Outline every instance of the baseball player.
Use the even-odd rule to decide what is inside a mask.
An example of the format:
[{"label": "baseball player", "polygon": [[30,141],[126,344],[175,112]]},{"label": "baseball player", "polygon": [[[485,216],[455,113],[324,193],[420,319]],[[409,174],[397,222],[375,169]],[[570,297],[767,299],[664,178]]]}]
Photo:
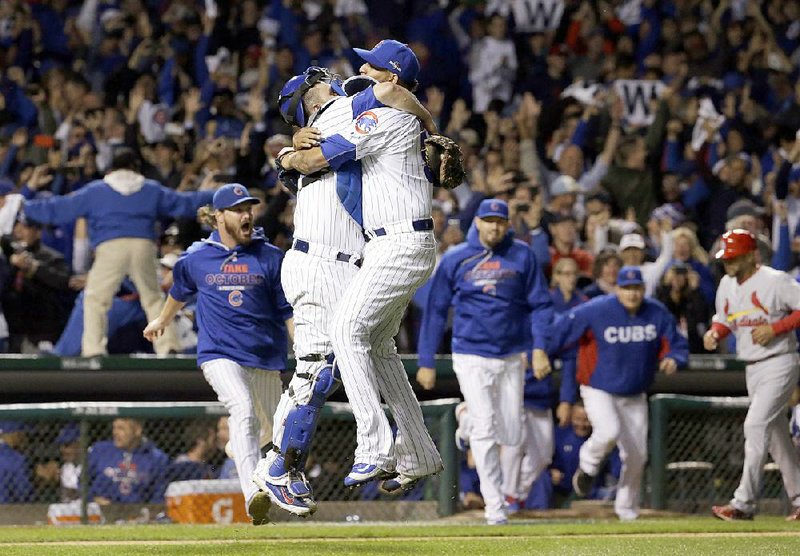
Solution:
[{"label": "baseball player", "polygon": [[266,242],[261,229],[253,229],[252,207],[260,201],[250,195],[244,186],[234,183],[225,185],[216,191],[213,198],[213,213],[209,211],[207,222],[215,228],[210,237],[191,246],[177,262],[173,270],[174,282],[163,310],[144,330],[144,336],[153,342],[192,296],[197,294],[198,362],[205,377],[229,412],[230,442],[247,509],[255,525],[267,523],[270,498],[253,484],[251,477],[260,456],[261,439],[269,440],[272,434],[272,419],[282,392],[280,373],[287,366],[287,334],[293,334],[292,311],[284,296],[280,282],[282,251]]},{"label": "baseball player", "polygon": [[[361,160],[363,186],[360,190],[360,218],[367,240],[364,250],[364,264],[341,297],[331,321],[329,332],[346,391],[357,422],[357,446],[354,465],[345,480],[345,485],[352,486],[371,480],[387,478],[382,484],[383,491],[394,493],[412,488],[419,479],[442,470],[441,458],[425,426],[420,406],[412,390],[394,342],[404,312],[415,290],[429,278],[434,266],[436,253],[431,214],[432,186],[426,175],[421,149],[423,130],[418,117],[386,107],[363,111],[353,119],[347,133],[330,136],[318,147],[286,154],[282,159],[283,166],[309,174],[328,166],[337,170],[349,161]],[[413,91],[420,64],[408,46],[393,40],[383,40],[370,51],[355,49],[366,62],[359,71],[380,82],[392,82]],[[381,395],[392,411],[398,430],[396,438],[380,405]]]},{"label": "baseball player", "polygon": [[615,512],[622,521],[629,521],[638,518],[640,485],[647,456],[648,411],[646,393],[653,380],[657,369],[670,375],[688,361],[688,343],[679,332],[674,318],[660,302],[645,297],[645,284],[639,267],[625,266],[619,272],[615,293],[597,297],[559,317],[553,325],[553,353],[578,342],[577,380],[587,414],[593,426],[592,434],[580,449],[580,465],[573,478],[574,493],[585,498],[589,494],[604,461],[615,445],[619,447],[623,465],[615,502]]},{"label": "baseball player", "polygon": [[[340,166],[337,171],[301,177],[296,171],[291,175],[284,171],[281,178],[284,182],[297,180],[294,241],[282,267],[282,282],[285,293],[294,310],[295,331],[294,350],[299,363],[289,388],[283,395],[274,419],[273,449],[258,465],[252,479],[261,489],[270,494],[275,504],[296,515],[307,516],[317,508],[310,487],[303,472],[321,407],[340,383],[339,371],[333,360],[333,352],[328,334],[330,316],[341,294],[360,268],[364,237],[360,224],[360,204],[351,201],[361,183],[361,162],[351,161]],[[309,68],[306,72],[289,80],[280,93],[279,108],[288,124],[308,126],[295,135],[321,139],[350,131],[353,117],[365,111],[387,105],[411,110],[427,118],[431,117],[410,92],[388,83],[366,89],[350,98],[345,97],[342,85],[332,74],[319,68]]]},{"label": "baseball player", "polygon": [[721,340],[731,333],[735,335],[738,358],[746,362],[746,382],[750,405],[744,424],[745,447],[742,479],[729,505],[711,507],[713,515],[725,521],[753,519],[762,486],[763,468],[768,452],[781,469],[785,488],[793,507],[787,521],[800,521],[800,465],[792,444],[786,412],[786,406],[798,381],[798,366],[797,341],[793,330],[800,326],[800,285],[787,274],[756,262],[757,241],[754,235],[747,230],[735,229],[723,234],[721,249],[714,255],[723,262],[726,274],[720,282],[716,296],[716,309],[711,328],[704,336],[704,348],[714,351]]},{"label": "baseball player", "polygon": [[508,522],[502,487],[500,445],[515,445],[521,443],[523,414],[523,384],[528,348],[532,345],[533,371],[538,379],[550,373],[550,363],[546,351],[549,329],[553,315],[551,298],[540,266],[528,245],[513,238],[513,231],[509,230],[508,205],[499,199],[486,199],[480,204],[466,242],[446,252],[433,276],[431,291],[422,321],[418,344],[419,362],[418,381],[426,388],[432,388],[435,380],[434,357],[444,332],[450,306],[455,307],[452,342],[453,366],[462,393],[469,408],[470,422],[468,439],[480,479],[487,524],[500,524]]},{"label": "baseball player", "polygon": [[[522,442],[512,446],[504,446],[501,452],[501,463],[503,474],[503,490],[508,511],[512,512],[523,509],[532,487],[542,472],[550,465],[554,451],[554,436],[552,404],[556,394],[552,376],[548,375],[540,380],[531,368],[525,370],[523,400],[524,408]],[[562,258],[554,265],[552,282],[555,286],[550,291],[554,314],[559,316],[589,299],[576,289],[579,269],[577,262],[570,258]],[[561,377],[556,415],[560,426],[567,426],[570,421],[572,406],[578,397],[575,381],[576,349],[560,353]]]}]

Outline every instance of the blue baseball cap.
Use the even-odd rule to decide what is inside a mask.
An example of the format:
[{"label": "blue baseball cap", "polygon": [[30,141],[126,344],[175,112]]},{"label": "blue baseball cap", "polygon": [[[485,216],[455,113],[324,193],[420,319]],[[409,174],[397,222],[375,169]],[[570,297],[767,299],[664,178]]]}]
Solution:
[{"label": "blue baseball cap", "polygon": [[617,286],[623,287],[628,286],[639,286],[644,285],[644,283],[640,268],[636,266],[624,266],[619,271],[617,279]]},{"label": "blue baseball cap", "polygon": [[219,188],[215,193],[213,197],[213,208],[217,210],[222,210],[229,209],[237,205],[248,202],[258,205],[261,201],[257,198],[250,196],[248,190],[242,185],[238,183],[229,183]]},{"label": "blue baseball cap", "polygon": [[391,39],[381,41],[371,50],[357,48],[353,49],[361,58],[376,68],[387,70],[397,75],[401,81],[409,84],[415,82],[420,70],[420,64],[415,54],[407,45]]},{"label": "blue baseball cap", "polygon": [[480,204],[476,216],[481,219],[491,217],[499,217],[508,220],[509,218],[509,211],[507,203],[505,201],[497,199],[485,199]]},{"label": "blue baseball cap", "polygon": [[68,423],[62,427],[55,441],[57,445],[71,444],[79,439],[80,431],[78,423]]}]

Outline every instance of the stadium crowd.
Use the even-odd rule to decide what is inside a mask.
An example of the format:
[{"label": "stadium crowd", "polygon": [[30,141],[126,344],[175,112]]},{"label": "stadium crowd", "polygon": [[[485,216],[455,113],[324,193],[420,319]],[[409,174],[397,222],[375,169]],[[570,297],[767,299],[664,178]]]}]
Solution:
[{"label": "stadium crowd", "polygon": [[[406,41],[421,62],[418,93],[444,133],[460,142],[468,177],[458,189],[435,191],[434,228],[441,254],[463,241],[482,200],[506,199],[516,237],[529,243],[557,289],[563,286],[552,269],[563,259],[575,260],[577,293],[589,298],[612,291],[620,267],[643,264],[647,294],[660,299],[675,316],[694,353],[702,353],[720,273],[711,256],[723,231],[740,227],[757,234],[761,261],[794,273],[800,261],[800,0],[562,0],[412,1],[390,0],[233,0],[225,2],[186,0],[0,0],[0,294],[0,352],[81,354],[84,300],[98,293],[83,292],[100,226],[113,226],[113,214],[93,225],[88,213],[76,219],[45,218],[34,209],[65,195],[75,198],[88,183],[120,169],[113,164],[129,148],[137,162],[126,168],[200,203],[220,185],[239,181],[264,202],[255,216],[272,243],[286,249],[291,245],[293,198],[278,182],[273,159],[292,133],[277,113],[276,99],[283,82],[312,64],[328,67],[347,77],[361,65],[351,47],[370,47],[386,36]],[[101,293],[113,303],[92,305],[109,312],[106,350],[123,354],[148,350],[140,335],[147,321],[136,282]],[[151,214],[166,290],[175,256],[209,233],[186,211],[160,210]],[[416,336],[428,289],[419,290],[397,344],[405,352],[416,352]],[[193,337],[190,311],[165,352],[192,352]]]}]

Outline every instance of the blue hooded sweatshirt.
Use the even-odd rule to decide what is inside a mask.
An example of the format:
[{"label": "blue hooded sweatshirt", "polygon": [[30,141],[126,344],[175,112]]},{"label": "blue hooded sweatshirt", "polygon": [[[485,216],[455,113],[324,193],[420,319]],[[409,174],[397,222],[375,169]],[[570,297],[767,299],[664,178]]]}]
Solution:
[{"label": "blue hooded sweatshirt", "polygon": [[243,366],[274,370],[285,370],[287,362],[288,337],[285,321],[292,316],[292,308],[285,299],[280,280],[283,252],[267,242],[260,227],[253,232],[252,242],[229,249],[222,243],[218,232],[214,231],[209,238],[192,245],[176,263],[173,270],[174,282],[169,295],[182,303],[197,293],[198,365],[214,359],[229,359]]},{"label": "blue hooded sweatshirt", "polygon": [[444,332],[450,305],[454,305],[452,352],[494,358],[500,358],[533,349],[546,349],[553,317],[552,302],[541,267],[529,245],[514,239],[511,230],[494,249],[489,249],[480,243],[477,228],[473,225],[468,232],[467,241],[446,252],[432,278],[432,285],[421,327],[418,347],[420,367],[434,367],[434,357]]},{"label": "blue hooded sweatshirt", "polygon": [[108,173],[102,180],[92,181],[82,188],[68,195],[24,202],[24,211],[27,218],[43,224],[61,225],[71,223],[81,217],[87,218],[90,242],[93,248],[108,240],[123,238],[143,238],[155,241],[155,221],[162,217],[182,218],[194,218],[199,207],[211,203],[214,191],[179,193],[129,170],[119,170]]}]

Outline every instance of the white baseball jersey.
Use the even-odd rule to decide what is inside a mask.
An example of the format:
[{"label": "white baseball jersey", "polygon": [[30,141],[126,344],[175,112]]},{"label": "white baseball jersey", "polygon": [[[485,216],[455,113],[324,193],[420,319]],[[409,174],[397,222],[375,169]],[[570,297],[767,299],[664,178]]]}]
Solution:
[{"label": "white baseball jersey", "polygon": [[426,178],[422,153],[423,131],[418,119],[411,114],[384,107],[367,110],[361,113],[352,121],[348,134],[343,135],[355,148],[354,158],[362,162],[364,184],[362,202],[364,229],[368,230],[383,227],[389,224],[423,219],[431,217],[432,183]]},{"label": "white baseball jersey", "polygon": [[797,342],[794,333],[781,334],[766,346],[762,346],[752,341],[751,332],[757,326],[775,323],[796,310],[800,310],[800,285],[786,273],[761,265],[753,275],[739,285],[735,277],[726,276],[722,278],[717,291],[716,300],[716,312],[713,321],[729,328],[736,336],[737,356],[744,361],[757,361],[780,354],[796,352]]},{"label": "white baseball jersey", "polygon": [[[425,426],[421,410],[396,349],[394,338],[398,332],[403,314],[413,294],[431,275],[435,262],[436,248],[432,232],[411,233],[411,222],[431,217],[432,186],[426,177],[421,149],[422,134],[420,125],[414,116],[388,108],[372,108],[358,112],[349,131],[323,150],[331,165],[338,168],[346,160],[362,161],[362,194],[363,224],[366,231],[382,227],[388,234],[372,239],[364,248],[364,264],[347,288],[337,307],[330,331],[332,344],[342,371],[342,380],[357,422],[356,463],[367,463],[411,477],[421,477],[438,472],[442,467],[441,458]],[[399,431],[394,435],[380,403],[381,395],[392,412]]]},{"label": "white baseball jersey", "polygon": [[[329,172],[320,179],[301,188],[298,193],[294,215],[294,236],[312,243],[326,245],[334,250],[353,255],[359,255],[363,248],[364,240],[361,228],[344,208],[337,194],[337,180],[343,178],[337,173]],[[352,97],[337,97],[324,105],[310,120],[308,125],[318,128],[324,137],[344,132],[352,127]]]}]

